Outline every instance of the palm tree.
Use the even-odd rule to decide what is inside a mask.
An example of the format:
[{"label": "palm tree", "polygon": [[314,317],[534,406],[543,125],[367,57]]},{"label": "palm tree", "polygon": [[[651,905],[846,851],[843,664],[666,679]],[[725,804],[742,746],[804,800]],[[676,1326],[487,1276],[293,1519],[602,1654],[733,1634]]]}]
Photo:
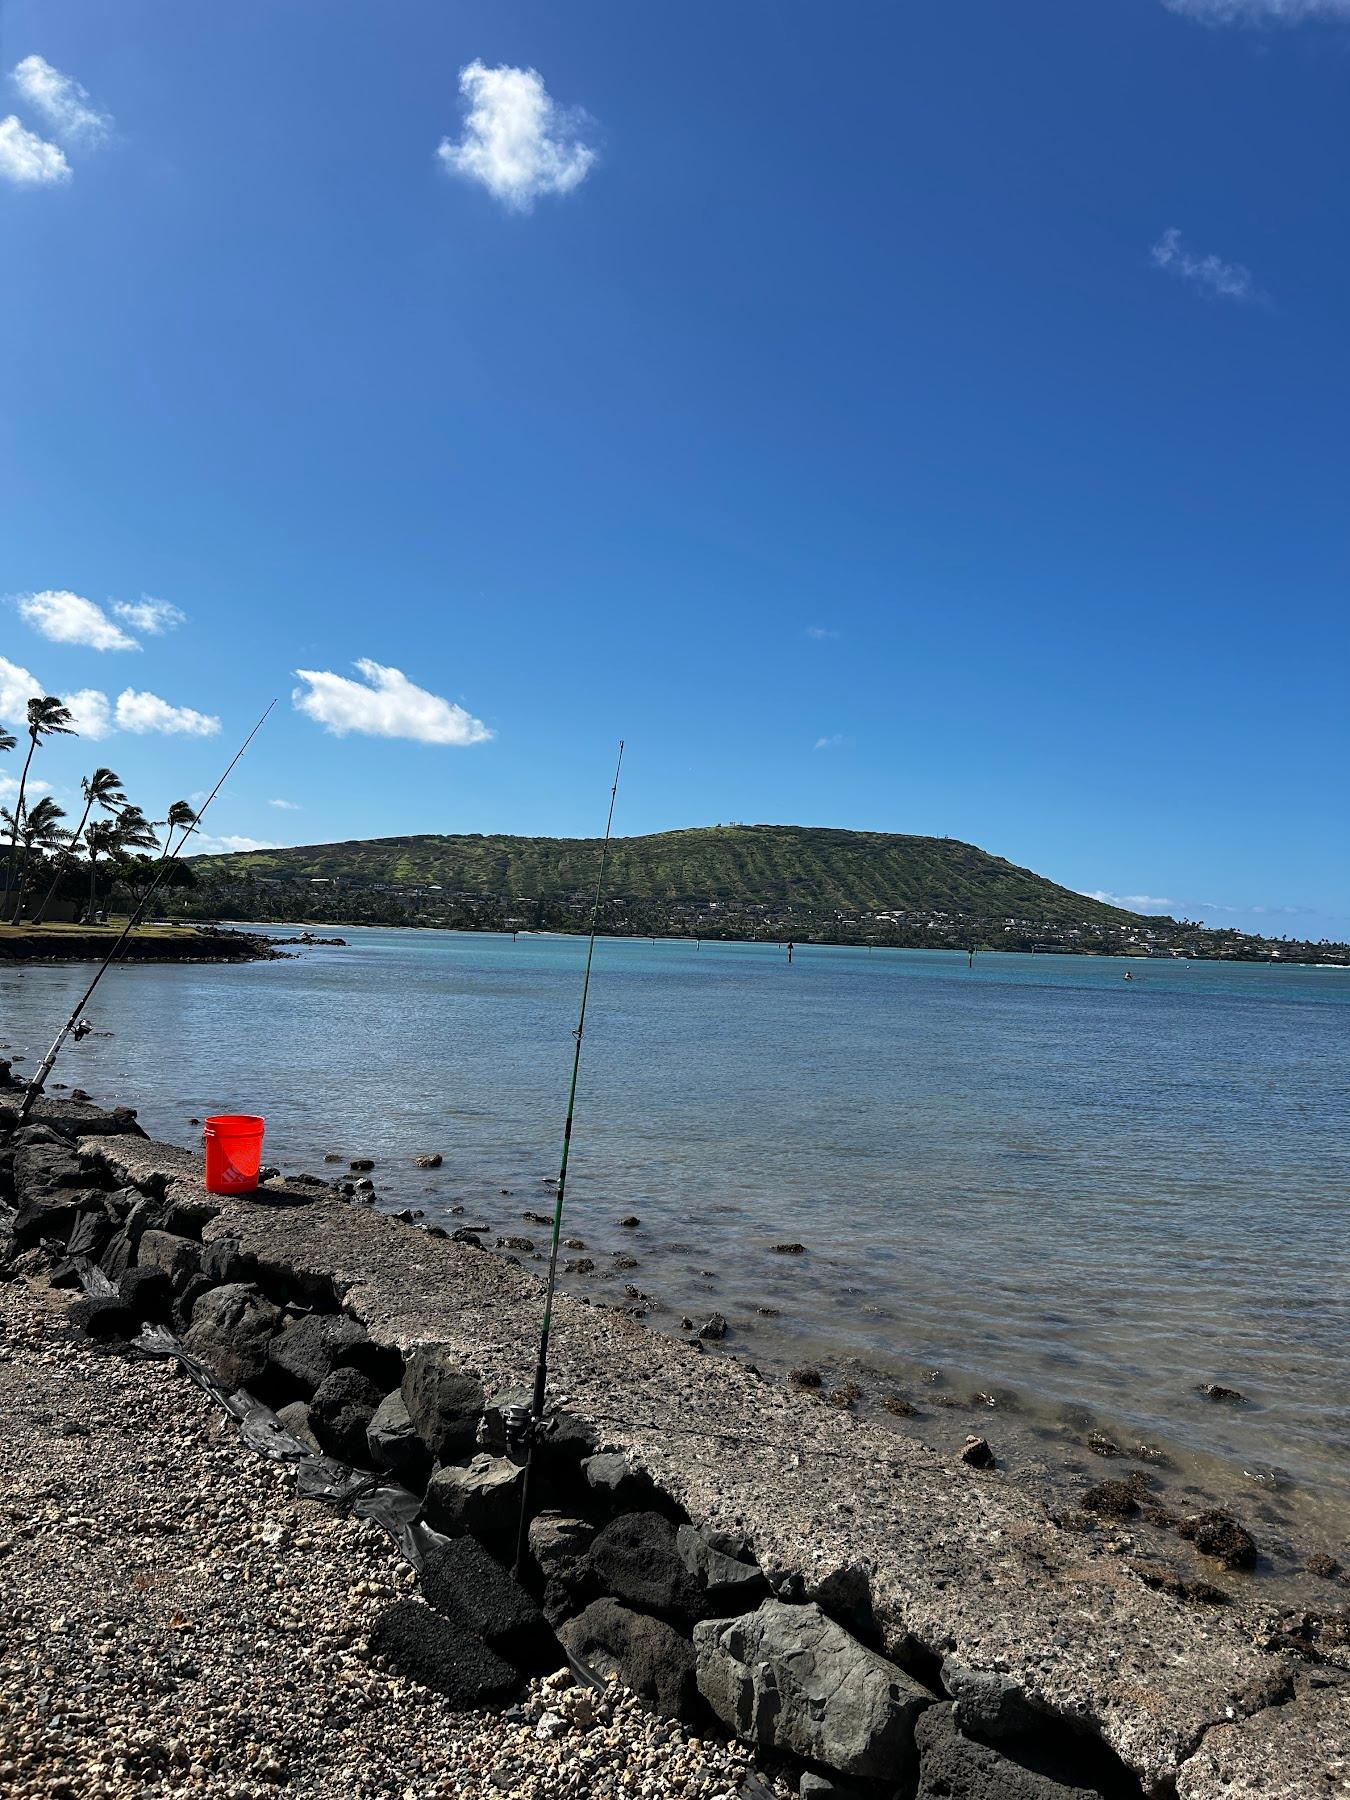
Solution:
[{"label": "palm tree", "polygon": [[26,784],[33,756],[42,738],[51,735],[76,735],[72,712],[55,696],[33,696],[27,703],[27,726],[30,743],[23,767],[14,811],[5,815],[10,827],[10,838],[6,869],[3,900],[0,904],[0,918],[6,916],[16,850],[24,808]]},{"label": "palm tree", "polygon": [[67,841],[69,834],[59,826],[58,821],[66,816],[63,809],[49,797],[43,797],[26,810],[21,820],[17,809],[12,813],[6,811],[1,815],[14,833],[22,838],[23,858],[12,918],[17,921],[21,912],[24,894],[39,854],[49,854]]},{"label": "palm tree", "polygon": [[83,834],[92,809],[96,805],[108,812],[116,813],[128,804],[119,776],[109,768],[99,767],[81,783],[85,804],[83,813],[57,866],[51,883],[32,921],[35,926],[41,924],[52,901],[59,882],[72,857],[74,847]]},{"label": "palm tree", "polygon": [[97,909],[97,864],[100,856],[111,857],[117,849],[116,831],[118,822],[114,819],[90,820],[85,832],[85,846],[90,865],[89,918],[91,922]]},{"label": "palm tree", "polygon": [[169,806],[167,819],[162,822],[167,829],[159,861],[161,865],[169,854],[174,828],[183,828],[183,838],[180,842],[179,849],[197,820],[197,814],[186,800],[177,800]]}]

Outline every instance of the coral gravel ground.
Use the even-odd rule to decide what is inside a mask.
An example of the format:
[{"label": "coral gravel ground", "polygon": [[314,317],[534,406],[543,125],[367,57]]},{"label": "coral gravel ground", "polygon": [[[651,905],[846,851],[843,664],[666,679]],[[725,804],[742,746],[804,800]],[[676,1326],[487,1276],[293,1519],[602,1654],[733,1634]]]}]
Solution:
[{"label": "coral gravel ground", "polygon": [[[383,1607],[416,1588],[416,1579],[378,1528],[294,1498],[291,1473],[246,1449],[233,1427],[177,1368],[75,1340],[65,1323],[65,1298],[38,1282],[0,1286],[0,1793],[68,1800],[115,1796],[273,1796],[287,1792],[313,1797],[559,1796],[731,1797],[741,1792],[753,1766],[741,1752],[646,1714],[623,1690],[573,1687],[565,1674],[533,1685],[506,1716],[454,1713],[437,1697],[375,1667],[366,1654],[366,1634]],[[755,1793],[788,1793],[756,1777]]]}]

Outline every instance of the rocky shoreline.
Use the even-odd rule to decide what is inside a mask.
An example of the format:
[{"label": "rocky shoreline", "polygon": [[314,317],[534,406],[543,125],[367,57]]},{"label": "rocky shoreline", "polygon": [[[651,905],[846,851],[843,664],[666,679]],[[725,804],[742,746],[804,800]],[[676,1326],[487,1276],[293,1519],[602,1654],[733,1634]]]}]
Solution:
[{"label": "rocky shoreline", "polygon": [[[556,1390],[566,1401],[539,1449],[544,1485],[523,1589],[504,1572],[521,1480],[502,1422],[530,1367],[540,1285],[534,1273],[436,1228],[418,1229],[351,1202],[317,1178],[269,1184],[254,1197],[207,1197],[195,1157],[140,1136],[132,1114],[48,1099],[22,1131],[0,1095],[0,1231],[7,1231],[6,1319],[53,1332],[70,1288],[68,1355],[113,1371],[130,1410],[171,1378],[144,1351],[184,1358],[243,1424],[223,1457],[281,1496],[290,1484],[380,1515],[421,1571],[401,1570],[345,1623],[368,1677],[401,1695],[424,1690],[436,1720],[472,1718],[503,1770],[523,1721],[533,1744],[585,1744],[600,1729],[584,1673],[616,1677],[719,1765],[700,1789],[678,1767],[635,1782],[617,1767],[570,1788],[556,1772],[411,1792],[769,1792],[930,1800],[1084,1800],[1099,1797],[1329,1796],[1350,1791],[1350,1626],[1337,1585],[1324,1612],[1274,1614],[1214,1600],[1212,1578],[1247,1549],[1219,1520],[1197,1518],[1177,1569],[1151,1569],[1129,1554],[1129,1504],[1103,1509],[1091,1532],[1064,1529],[974,1457],[952,1462],[692,1344],[656,1335],[619,1310],[562,1298],[556,1320]],[[306,1778],[291,1758],[265,1780],[311,1793],[402,1792]],[[47,1786],[38,1761],[23,1792],[177,1792],[179,1788]],[[70,1439],[37,1435],[30,1464],[71,1463]],[[374,1529],[286,1500],[325,1531]],[[180,1791],[253,1792],[219,1785],[206,1764]],[[136,1534],[114,1506],[103,1515],[113,1545]],[[291,1561],[286,1585],[305,1586],[304,1556]],[[140,1454],[162,1455],[149,1421]]]},{"label": "rocky shoreline", "polygon": [[[270,939],[260,933],[201,927],[161,931],[148,927],[131,933],[119,954],[119,961],[134,962],[214,963],[241,963],[274,960],[279,956]],[[64,928],[47,929],[0,930],[0,962],[30,963],[102,962],[117,939],[115,930],[72,931]]]}]

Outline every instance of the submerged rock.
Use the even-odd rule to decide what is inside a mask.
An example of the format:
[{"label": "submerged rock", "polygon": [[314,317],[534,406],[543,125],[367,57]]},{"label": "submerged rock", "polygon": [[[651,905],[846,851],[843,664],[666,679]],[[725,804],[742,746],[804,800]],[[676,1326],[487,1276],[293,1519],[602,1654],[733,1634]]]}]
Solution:
[{"label": "submerged rock", "polygon": [[1181,1522],[1177,1528],[1179,1534],[1196,1545],[1197,1549],[1231,1569],[1252,1569],[1258,1561],[1258,1549],[1250,1533],[1228,1513],[1220,1509],[1211,1509]]}]

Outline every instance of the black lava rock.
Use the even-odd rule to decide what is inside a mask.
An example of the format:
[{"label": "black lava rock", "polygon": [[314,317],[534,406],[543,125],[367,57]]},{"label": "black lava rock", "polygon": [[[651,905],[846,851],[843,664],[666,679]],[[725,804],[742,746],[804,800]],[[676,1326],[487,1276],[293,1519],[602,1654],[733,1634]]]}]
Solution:
[{"label": "black lava rock", "polygon": [[438,1461],[448,1461],[474,1450],[479,1419],[486,1409],[486,1395],[477,1378],[463,1371],[454,1352],[445,1344],[429,1343],[416,1345],[408,1357],[401,1390],[412,1424]]},{"label": "black lava rock", "polygon": [[513,1696],[522,1685],[522,1674],[464,1626],[450,1620],[416,1600],[399,1601],[382,1614],[369,1634],[370,1655],[382,1657],[390,1669],[439,1693],[456,1709],[465,1710],[498,1704]]},{"label": "black lava rock", "polygon": [[353,1368],[338,1368],[326,1377],[315,1393],[310,1404],[310,1418],[315,1435],[328,1453],[350,1464],[365,1465],[369,1460],[368,1429],[381,1401],[381,1394],[370,1378]]},{"label": "black lava rock", "polygon": [[172,1283],[168,1273],[161,1267],[134,1267],[126,1271],[119,1279],[117,1285],[120,1298],[137,1320],[167,1321],[171,1314],[174,1296]]},{"label": "black lava rock", "polygon": [[130,1308],[119,1298],[88,1296],[75,1301],[68,1314],[70,1323],[90,1338],[100,1340],[127,1339],[136,1333],[137,1321]]},{"label": "black lava rock", "polygon": [[567,1651],[604,1676],[612,1672],[662,1716],[697,1723],[704,1711],[697,1687],[695,1655],[691,1644],[665,1622],[634,1611],[607,1597],[593,1602],[579,1616],[560,1626],[559,1637]]},{"label": "black lava rock", "polygon": [[691,1625],[703,1614],[703,1591],[679,1554],[675,1529],[664,1515],[650,1511],[619,1515],[599,1532],[585,1557],[581,1572],[582,1590],[616,1599],[633,1608],[682,1625]]},{"label": "black lava rock", "polygon": [[535,1670],[556,1668],[562,1660],[561,1652],[537,1605],[520,1585],[474,1538],[461,1536],[436,1549],[426,1559],[422,1574],[422,1587],[426,1600],[435,1610],[475,1634],[496,1651],[520,1667]]}]

